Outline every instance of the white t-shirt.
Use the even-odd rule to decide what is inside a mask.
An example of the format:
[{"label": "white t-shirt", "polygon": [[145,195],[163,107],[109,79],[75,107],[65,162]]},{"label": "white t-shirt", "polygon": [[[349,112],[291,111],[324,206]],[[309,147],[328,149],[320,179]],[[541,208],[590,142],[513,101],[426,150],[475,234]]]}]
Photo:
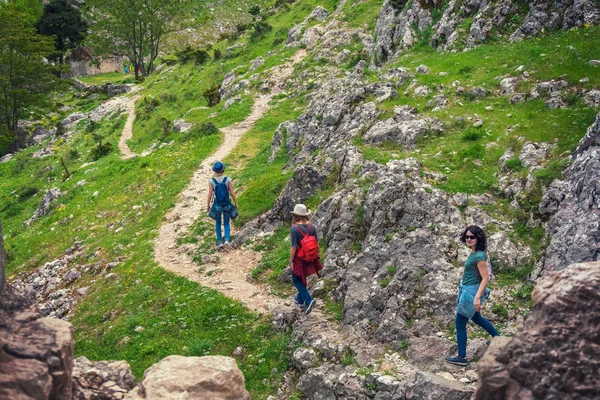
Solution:
[{"label": "white t-shirt", "polygon": [[[216,176],[215,178],[218,183],[222,183],[225,178],[227,179],[225,182],[226,185],[229,189],[229,183],[232,182],[231,178],[230,178],[226,176]],[[213,190],[215,188],[215,184],[212,178],[210,179],[209,180],[209,185],[212,186]]]}]

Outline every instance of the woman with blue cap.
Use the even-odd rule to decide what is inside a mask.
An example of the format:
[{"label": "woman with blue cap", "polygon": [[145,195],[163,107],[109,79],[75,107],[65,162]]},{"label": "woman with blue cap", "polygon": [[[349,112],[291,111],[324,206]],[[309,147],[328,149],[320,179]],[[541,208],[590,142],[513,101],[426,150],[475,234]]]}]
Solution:
[{"label": "woman with blue cap", "polygon": [[[226,249],[231,249],[230,240],[230,218],[235,219],[238,215],[237,209],[238,205],[231,178],[223,175],[226,166],[222,162],[218,161],[214,163],[212,170],[217,175],[209,180],[207,204],[207,211],[210,217],[214,219],[216,223],[215,227],[217,246],[219,250]],[[221,231],[221,221],[223,222],[224,232],[224,236]],[[235,207],[231,202],[230,195],[233,200]]]}]

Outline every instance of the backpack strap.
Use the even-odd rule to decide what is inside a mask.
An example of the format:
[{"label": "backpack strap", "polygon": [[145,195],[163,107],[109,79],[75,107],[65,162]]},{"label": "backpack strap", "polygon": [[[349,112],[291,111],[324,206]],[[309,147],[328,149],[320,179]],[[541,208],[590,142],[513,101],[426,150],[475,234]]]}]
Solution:
[{"label": "backpack strap", "polygon": [[215,177],[213,177],[212,180],[215,185],[215,187],[218,183]]},{"label": "backpack strap", "polygon": [[[302,236],[303,239],[305,237],[308,236],[308,233],[305,234],[299,227],[297,224],[292,225],[296,228],[296,229]],[[309,230],[310,232],[310,227]]]}]

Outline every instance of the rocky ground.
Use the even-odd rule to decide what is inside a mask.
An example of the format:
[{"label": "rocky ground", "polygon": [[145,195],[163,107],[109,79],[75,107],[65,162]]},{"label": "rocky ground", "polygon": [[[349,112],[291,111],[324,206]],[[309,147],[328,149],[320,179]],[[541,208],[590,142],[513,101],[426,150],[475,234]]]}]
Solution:
[{"label": "rocky ground", "polygon": [[[413,71],[399,67],[373,73],[368,67],[380,65],[414,46],[418,33],[433,23],[433,11],[416,1],[398,10],[398,2],[385,1],[379,14],[375,40],[361,29],[351,30],[320,6],[303,22],[289,31],[286,45],[301,47],[292,61],[269,71],[252,110],[247,120],[223,130],[225,141],[215,154],[204,161],[161,228],[155,246],[156,261],[166,269],[220,291],[259,312],[269,312],[277,329],[291,329],[300,346],[293,354],[293,369],[287,372],[276,399],[288,399],[300,393],[308,399],[472,398],[480,378],[479,397],[512,398],[516,395],[555,398],[575,392],[588,399],[597,395],[585,376],[593,376],[594,360],[568,356],[572,348],[585,348],[588,354],[598,353],[588,330],[580,330],[582,304],[597,304],[597,265],[573,267],[575,278],[566,273],[553,275],[536,288],[534,313],[523,323],[526,307],[506,308],[513,302],[513,287],[497,287],[484,314],[502,325],[502,334],[517,334],[517,338],[495,340],[489,352],[484,337],[470,337],[467,357],[475,360],[466,369],[445,364],[442,359],[457,352],[448,328],[453,323],[457,284],[468,252],[456,239],[465,226],[476,224],[491,232],[488,245],[496,266],[510,271],[527,262],[537,262],[533,277],[540,279],[575,262],[598,260],[600,145],[600,114],[580,142],[562,179],[545,188],[538,212],[548,220],[531,221],[547,230],[551,242],[540,260],[534,260],[532,248],[511,236],[514,222],[491,215],[485,208],[497,205],[501,195],[518,208],[519,200],[535,182],[534,173],[546,160],[554,144],[522,140],[518,160],[529,173],[526,181],[506,170],[506,163],[516,157],[514,148],[507,148],[500,160],[499,193],[478,195],[449,194],[434,185],[447,179],[444,174],[427,170],[414,156],[379,164],[364,157],[357,142],[373,145],[391,143],[411,151],[426,135],[441,135],[449,128],[446,121],[421,114],[410,105],[398,105],[385,118],[379,104],[400,97],[397,88],[408,83],[404,96],[430,96],[431,88],[415,79],[431,72],[425,64]],[[286,89],[305,90],[312,81],[309,105],[297,119],[283,122],[273,135],[270,160],[283,151],[293,175],[269,211],[242,227],[236,235],[237,249],[215,257],[207,256],[200,271],[188,253],[193,250],[177,244],[202,211],[211,163],[226,156],[245,132],[269,108],[269,100]],[[311,288],[320,305],[329,299],[342,307],[339,322],[320,307],[306,318],[290,302],[271,295],[264,284],[247,278],[262,257],[245,245],[248,239],[259,241],[287,223],[287,213],[296,203],[308,201],[318,192],[327,193],[312,217],[327,248],[324,279]],[[514,40],[550,29],[563,29],[598,22],[600,12],[595,2],[532,2],[523,20],[510,19],[521,7],[511,1],[496,3],[451,1],[432,29],[431,44],[445,50],[474,46],[500,32]],[[181,375],[201,367],[188,360],[169,358],[151,368],[138,389],[125,362],[92,363],[81,357],[75,361],[72,389],[66,364],[53,359],[32,369],[42,373],[35,389],[44,394],[72,390],[76,398],[139,398],[143,393],[185,390],[178,382],[165,386],[175,368]],[[33,289],[42,314],[64,319],[96,279],[113,280],[111,271],[122,259],[109,263],[88,263],[82,256],[85,242],[76,242],[64,255],[29,274],[20,274],[14,290]],[[511,104],[542,98],[548,108],[562,108],[569,93],[580,96],[590,108],[600,106],[599,90],[581,90],[560,79],[532,84],[528,92],[518,92],[519,82],[528,82],[528,72],[522,68],[512,76],[499,78],[497,91],[456,83],[441,89],[426,105],[440,110],[464,93],[475,98],[509,95]],[[308,52],[341,66],[351,53],[337,48],[358,41],[370,54],[346,74],[331,66],[293,72],[293,64],[301,64]],[[226,75],[219,93],[226,109],[250,92],[251,82],[258,78],[238,76],[233,71]],[[118,96],[86,116],[93,121],[115,112],[129,111],[132,124],[132,101]],[[564,322],[566,331],[578,333],[563,347],[550,344],[564,341],[547,328],[542,339],[526,337],[540,325],[555,326]],[[61,192],[51,189],[30,221],[43,216]],[[66,128],[72,127],[86,115],[76,112],[62,122]],[[548,367],[545,372],[523,367],[541,358]],[[217,364],[236,370],[228,361],[219,359],[205,365],[211,372]],[[557,290],[564,286],[576,294],[577,305]],[[242,378],[236,375],[240,398],[247,398]],[[485,122],[478,115],[465,123],[479,128]],[[580,362],[591,368],[587,375],[576,372]],[[192,127],[183,119],[176,124],[179,132]],[[40,320],[39,316],[17,315],[16,320]],[[1,349],[12,356],[9,337]],[[250,72],[264,62],[261,56],[253,61]],[[561,323],[550,316],[568,314],[569,318]],[[549,343],[547,351],[535,350],[540,343]],[[562,385],[553,384],[559,376],[568,377]],[[53,151],[51,142],[39,155]],[[532,354],[520,354],[522,348],[532,348]],[[122,151],[127,154],[125,133]],[[286,282],[288,270],[279,277]]]}]

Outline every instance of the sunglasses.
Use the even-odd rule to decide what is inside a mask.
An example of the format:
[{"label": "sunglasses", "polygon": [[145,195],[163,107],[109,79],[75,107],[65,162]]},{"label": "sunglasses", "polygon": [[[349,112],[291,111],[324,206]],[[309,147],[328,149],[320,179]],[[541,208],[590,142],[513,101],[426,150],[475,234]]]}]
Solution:
[{"label": "sunglasses", "polygon": [[475,240],[476,238],[476,236],[469,235],[465,235],[465,240]]}]

